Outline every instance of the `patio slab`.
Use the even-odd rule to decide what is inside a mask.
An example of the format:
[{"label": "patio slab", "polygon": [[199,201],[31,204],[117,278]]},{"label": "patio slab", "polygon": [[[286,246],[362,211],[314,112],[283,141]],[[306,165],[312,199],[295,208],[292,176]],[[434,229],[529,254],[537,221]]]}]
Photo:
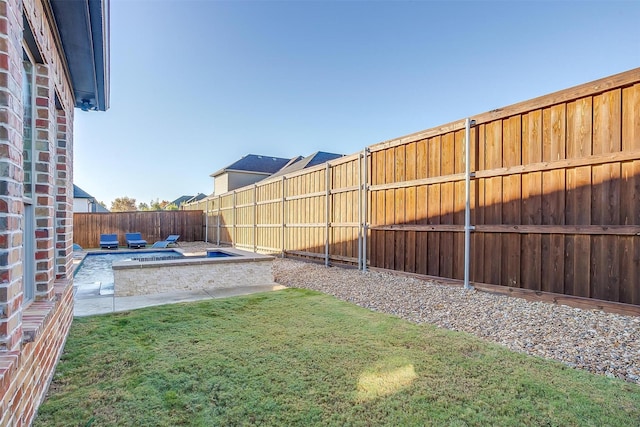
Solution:
[{"label": "patio slab", "polygon": [[109,295],[90,298],[79,298],[74,300],[74,316],[78,317],[126,311],[146,307],[185,302],[189,302],[217,298],[225,298],[244,295],[261,292],[266,292],[284,289],[287,287],[276,284],[268,284],[266,285],[240,286],[232,288],[210,289],[205,289],[189,291],[160,293],[140,296],[116,297]]}]

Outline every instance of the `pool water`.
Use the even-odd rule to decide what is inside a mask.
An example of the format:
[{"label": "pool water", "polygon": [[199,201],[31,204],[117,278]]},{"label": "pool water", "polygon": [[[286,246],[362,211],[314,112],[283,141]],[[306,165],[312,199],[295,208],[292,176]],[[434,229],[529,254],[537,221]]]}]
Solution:
[{"label": "pool water", "polygon": [[223,258],[236,256],[236,255],[221,251],[217,250],[207,250],[206,258]]},{"label": "pool water", "polygon": [[128,252],[88,254],[84,259],[74,274],[74,284],[77,298],[97,296],[98,295],[110,295],[114,293],[114,276],[111,263],[115,262],[136,259],[159,259],[182,258],[182,254],[175,251],[147,251],[149,252],[137,251],[133,252],[127,251]]}]

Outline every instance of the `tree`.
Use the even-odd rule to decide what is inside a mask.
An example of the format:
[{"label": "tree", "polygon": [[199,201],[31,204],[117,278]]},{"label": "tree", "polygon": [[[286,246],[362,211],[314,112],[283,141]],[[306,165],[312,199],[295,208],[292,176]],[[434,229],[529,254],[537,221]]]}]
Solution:
[{"label": "tree", "polygon": [[158,201],[160,200],[158,199],[157,198],[154,202],[153,199],[150,203],[150,210],[157,211],[162,210],[162,203]]},{"label": "tree", "polygon": [[168,203],[164,208],[164,210],[178,210],[179,208],[176,204],[172,203]]},{"label": "tree", "polygon": [[112,202],[111,209],[112,212],[120,212],[133,211],[137,211],[136,204],[136,200],[125,196],[123,197],[117,198]]},{"label": "tree", "polygon": [[139,202],[138,209],[140,211],[147,211],[151,210],[148,204],[143,202],[141,202],[140,204]]}]

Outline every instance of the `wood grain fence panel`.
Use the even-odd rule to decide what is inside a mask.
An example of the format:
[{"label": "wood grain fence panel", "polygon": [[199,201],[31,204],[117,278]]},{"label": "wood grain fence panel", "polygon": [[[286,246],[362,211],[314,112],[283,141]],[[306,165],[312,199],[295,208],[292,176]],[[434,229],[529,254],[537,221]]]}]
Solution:
[{"label": "wood grain fence panel", "polygon": [[[445,232],[440,234],[439,269],[440,277],[453,278],[454,237],[452,232]],[[442,136],[441,143],[441,166],[440,173],[444,176],[453,174],[455,169],[455,134],[450,132]],[[454,211],[454,182],[449,182],[440,185],[441,196],[440,205],[440,224],[445,224],[449,225],[453,224]]]},{"label": "wood grain fence panel", "polygon": [[[640,244],[637,237],[621,237],[620,258],[620,268],[621,274],[620,289],[620,301],[632,304],[640,304],[640,258]],[[621,181],[620,214],[620,225],[640,225],[640,160],[622,162]],[[621,144],[624,151],[640,150],[640,84],[636,84],[630,87],[624,88],[622,92],[622,103]]]},{"label": "wood grain fence panel", "polygon": [[[427,192],[428,224],[440,224],[441,214],[441,184],[428,185]],[[428,146],[427,177],[441,176],[441,155],[442,151],[441,146],[441,136],[429,139]],[[440,249],[440,234],[428,232],[427,274],[437,276],[440,274],[440,261],[439,257]]]},{"label": "wood grain fence panel", "polygon": [[164,240],[169,234],[180,234],[182,241],[203,240],[203,212],[199,210],[182,211],[152,211],[105,213],[74,213],[74,242],[85,248],[95,248],[99,247],[100,234],[117,234],[120,246],[126,246],[125,233],[132,232],[140,232],[142,236],[150,245],[159,240]]},{"label": "wood grain fence panel", "polygon": [[[370,254],[369,259],[373,267],[384,267],[384,231],[371,230],[369,237]],[[383,191],[374,191],[370,192],[369,207],[371,218],[370,226],[384,225],[385,202],[384,197],[385,195]],[[384,184],[385,168],[385,151],[380,151],[371,154],[370,168],[368,169],[369,177],[369,181],[371,185]]]},{"label": "wood grain fence panel", "polygon": [[[344,202],[346,206],[345,222],[352,224],[358,223],[358,204],[357,191],[358,179],[357,160],[354,160],[344,163],[345,170],[345,184],[346,188],[356,188],[356,190],[344,191],[343,196]],[[347,226],[343,228],[345,232],[344,237],[346,245],[346,250],[344,254],[347,258],[358,258],[358,252],[357,247],[358,245],[357,228],[352,226]]]},{"label": "wood grain fence panel", "polygon": [[[485,233],[474,232],[471,237],[472,243],[471,252],[471,256],[474,261],[470,267],[471,271],[471,280],[478,282],[485,282]],[[486,204],[485,195],[485,179],[478,179],[473,181],[474,194],[473,203],[474,207],[472,220],[474,225],[485,223],[485,208]],[[474,128],[477,141],[477,155],[475,159],[476,171],[485,169],[486,125],[482,124]]]},{"label": "wood grain fence panel", "polygon": [[[352,238],[351,231],[349,227],[340,226],[341,234],[341,251],[339,255],[350,257],[353,255],[351,249]],[[340,217],[340,222],[351,222],[353,207],[350,201],[350,196],[349,192],[342,192],[340,195],[343,207]],[[341,188],[349,187],[352,180],[353,172],[351,169],[351,162],[340,164],[343,173],[341,181]]]},{"label": "wood grain fence panel", "polygon": [[[384,231],[384,268],[393,270],[395,267],[394,263],[396,250],[395,245],[395,232],[391,231]],[[384,190],[385,198],[385,225],[395,224],[395,220],[394,216],[395,212],[395,190]],[[395,153],[393,148],[385,150],[385,174],[384,183],[390,183],[395,181],[395,173],[394,169],[395,165]]]},{"label": "wood grain fence panel", "polygon": [[[454,244],[453,249],[453,273],[452,277],[455,279],[464,279],[464,233],[453,233]],[[464,225],[465,221],[465,182],[461,180],[454,183],[453,224]],[[453,174],[465,173],[465,131],[461,130],[455,133],[455,146],[454,167]]]},{"label": "wood grain fence panel", "polygon": [[[565,293],[565,236],[561,234],[542,235],[542,290],[559,293]],[[542,171],[542,225],[565,225],[566,174],[565,170]],[[561,104],[552,107],[543,109],[542,117],[543,123],[542,131],[543,135],[542,156],[543,161],[549,162],[566,158],[566,104]]]},{"label": "wood grain fence panel", "polygon": [[[395,253],[394,263],[395,269],[399,271],[405,271],[405,258],[406,244],[405,231],[394,232],[394,255]],[[401,182],[406,180],[406,147],[403,145],[395,147],[394,152],[395,161],[394,170],[394,182]],[[406,219],[405,210],[406,212],[405,188],[395,190],[394,205],[394,224],[406,224]]]},{"label": "wood grain fence panel", "polygon": [[[343,193],[338,193],[330,196],[331,204],[331,216],[329,219],[330,222],[342,222],[343,200]],[[342,237],[342,228],[338,227],[331,227],[331,241],[330,245],[332,254],[343,254],[344,250],[344,243]],[[335,189],[343,187],[342,181],[343,171],[343,165],[342,164],[331,167],[330,171],[331,181],[331,188]]]},{"label": "wood grain fence panel", "polygon": [[[526,234],[521,237],[522,246],[520,259],[529,261],[520,263],[521,269],[521,283],[523,288],[535,290],[542,290],[542,236],[538,234]],[[537,172],[522,174],[522,224],[529,225],[542,225],[542,172]],[[542,162],[543,141],[542,122],[542,110],[537,110],[524,115],[522,119],[522,164]]]},{"label": "wood grain fence panel", "polygon": [[[593,236],[591,251],[591,280],[592,286],[591,295],[595,298],[607,300],[619,300],[619,290],[620,268],[618,251],[619,247],[617,236]],[[592,190],[591,223],[599,225],[615,225],[619,222],[621,164],[617,162],[592,166]],[[621,151],[621,89],[616,89],[593,97],[593,145],[592,154],[601,154]]]},{"label": "wood grain fence panel", "polygon": [[[486,234],[484,238],[485,242],[485,283],[505,285],[502,281],[502,258],[495,254],[502,254],[502,243],[500,235]],[[485,179],[485,224],[500,224],[502,219],[503,193],[502,177]],[[485,142],[485,168],[497,168],[502,167],[502,120],[488,123],[485,128],[486,139]]]},{"label": "wood grain fence panel", "polygon": [[[542,161],[547,162],[566,159],[566,104],[559,104],[542,110]],[[565,285],[564,269],[565,265],[565,237],[561,234],[542,235],[542,270],[541,277],[543,290],[551,292],[564,293]],[[564,225],[565,191],[565,180],[566,176],[564,170],[542,171],[542,225]]]},{"label": "wood grain fence panel", "polygon": [[[421,232],[416,234],[416,249],[415,272],[421,274],[427,274],[428,260],[428,233]],[[416,223],[421,224],[429,224],[428,209],[428,188],[425,184],[416,187]],[[416,179],[427,178],[428,158],[429,149],[428,146],[428,140],[422,140],[417,142],[416,151]]]},{"label": "wood grain fence panel", "polygon": [[[407,231],[406,236],[404,255],[404,263],[405,267],[404,271],[412,273],[416,273],[416,253],[417,233],[414,231]],[[406,161],[405,168],[405,180],[411,180],[416,179],[417,142],[412,142],[406,145],[405,157]],[[405,189],[405,216],[404,223],[409,224],[416,224],[416,187],[409,187]]]},{"label": "wood grain fence panel", "polygon": [[[592,154],[592,97],[586,97],[567,104],[567,158],[573,158],[585,157]],[[591,223],[591,166],[567,169],[566,223],[574,225],[585,225]],[[590,297],[591,289],[590,279],[591,273],[590,257],[591,249],[591,238],[587,236],[575,236],[565,238],[572,241],[566,244],[567,254],[567,263],[565,271],[566,285],[571,287],[570,293],[579,296]]]},{"label": "wood grain fence panel", "polygon": [[[521,287],[521,235],[501,235],[502,243],[502,284],[513,287]],[[522,117],[517,115],[503,120],[502,139],[502,167],[508,167],[522,165]],[[503,178],[502,223],[517,225],[522,223],[521,212],[522,190],[522,174],[514,174]]]}]

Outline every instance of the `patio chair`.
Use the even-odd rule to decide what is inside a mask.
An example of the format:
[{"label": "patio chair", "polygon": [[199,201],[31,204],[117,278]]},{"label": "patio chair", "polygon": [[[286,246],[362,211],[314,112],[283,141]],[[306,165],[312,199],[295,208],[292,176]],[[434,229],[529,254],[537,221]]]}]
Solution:
[{"label": "patio chair", "polygon": [[119,244],[118,242],[118,238],[117,234],[101,234],[100,239],[100,248],[103,249],[117,249]]},{"label": "patio chair", "polygon": [[179,240],[180,235],[169,235],[165,240],[161,241],[156,241],[152,246],[152,247],[157,248],[166,248],[171,244],[179,245],[177,242],[178,238]]},{"label": "patio chair", "polygon": [[146,247],[147,243],[147,241],[143,239],[140,233],[125,233],[125,236],[128,248],[142,248]]},{"label": "patio chair", "polygon": [[175,244],[175,245],[179,246],[178,241],[178,240],[180,237],[180,235],[170,235],[164,240],[171,244]]}]

